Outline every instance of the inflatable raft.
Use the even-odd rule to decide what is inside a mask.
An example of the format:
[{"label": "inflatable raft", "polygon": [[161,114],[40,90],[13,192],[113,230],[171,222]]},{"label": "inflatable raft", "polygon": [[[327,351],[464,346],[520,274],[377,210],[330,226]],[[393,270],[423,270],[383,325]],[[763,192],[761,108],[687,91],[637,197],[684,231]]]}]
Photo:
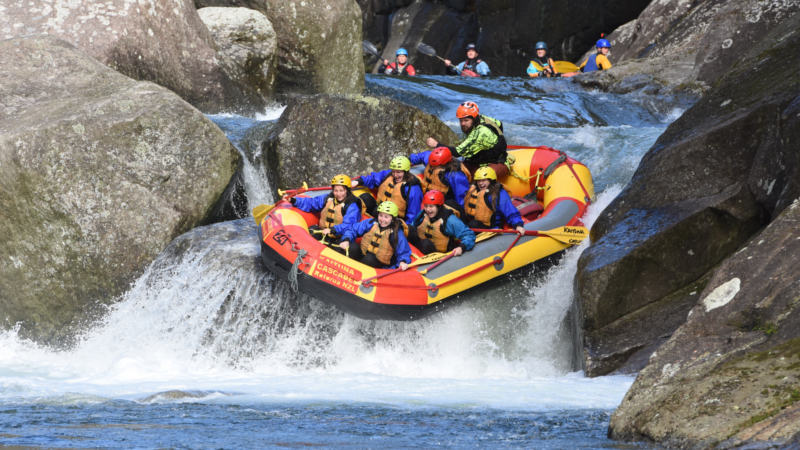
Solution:
[{"label": "inflatable raft", "polygon": [[[499,180],[510,193],[525,222],[526,235],[520,236],[515,233],[481,233],[477,236],[475,248],[457,257],[439,253],[422,255],[412,247],[416,257],[408,270],[374,268],[353,260],[318,241],[309,232],[309,227],[318,223],[318,216],[296,209],[287,201],[278,202],[260,222],[261,255],[264,266],[279,277],[288,278],[299,291],[334,305],[348,313],[369,319],[414,320],[436,310],[447,300],[478,285],[539,261],[562,251],[586,237],[586,229],[582,227],[581,218],[594,195],[591,174],[587,167],[557,150],[546,147],[510,147],[509,152],[515,159],[513,167],[516,177],[508,176]],[[331,190],[306,191],[303,195],[327,195]],[[417,166],[411,170],[421,174],[422,168]]]}]

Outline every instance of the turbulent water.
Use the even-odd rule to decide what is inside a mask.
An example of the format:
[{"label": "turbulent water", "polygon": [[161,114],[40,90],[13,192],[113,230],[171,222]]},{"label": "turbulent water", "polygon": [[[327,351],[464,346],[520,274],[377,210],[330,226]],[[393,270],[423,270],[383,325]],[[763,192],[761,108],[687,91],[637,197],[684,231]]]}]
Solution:
[{"label": "turbulent water", "polygon": [[[558,264],[548,269],[525,271],[468,295],[464,301],[432,317],[409,323],[358,320],[314,299],[292,293],[284,280],[277,280],[260,268],[256,227],[249,218],[196,229],[176,239],[95,328],[88,329],[74,350],[57,352],[20,339],[14,331],[0,333],[0,445],[58,447],[208,447],[223,448],[329,445],[358,447],[399,446],[582,448],[620,447],[605,437],[609,415],[633,380],[629,375],[587,379],[573,367],[575,346],[567,321],[577,260],[586,243],[568,250]],[[437,115],[455,129],[454,109],[461,100],[476,100],[485,114],[503,119],[510,144],[547,145],[561,149],[590,166],[599,196],[588,212],[589,225],[631,176],[642,155],[685,106],[670,98],[657,98],[635,93],[623,96],[584,91],[568,80],[531,80],[513,79],[469,80],[452,77],[386,78],[367,76],[368,93],[391,96]],[[259,160],[259,141],[283,110],[277,106],[256,117],[212,116],[249,161]],[[245,184],[251,206],[272,201],[269,185],[248,162],[245,167]]]}]

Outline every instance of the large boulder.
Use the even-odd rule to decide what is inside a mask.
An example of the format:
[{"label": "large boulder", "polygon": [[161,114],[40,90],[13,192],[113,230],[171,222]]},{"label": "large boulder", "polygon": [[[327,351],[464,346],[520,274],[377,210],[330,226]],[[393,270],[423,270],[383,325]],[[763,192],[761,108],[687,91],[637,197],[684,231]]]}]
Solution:
[{"label": "large boulder", "polygon": [[785,445],[793,448],[800,443],[800,357],[800,272],[796,259],[800,251],[800,198],[781,213],[771,224],[715,270],[686,321],[651,358],[611,418],[609,435],[618,439],[653,440],[676,447],[768,448]]},{"label": "large boulder", "polygon": [[110,67],[134,79],[151,81],[170,89],[203,111],[216,112],[223,110],[250,110],[264,107],[264,101],[253,89],[231,79],[220,65],[212,38],[197,13],[192,0],[179,0],[171,2],[148,0],[134,2],[123,0],[101,0],[89,2],[57,2],[42,0],[5,0],[0,15],[0,39],[44,33],[64,39]]},{"label": "large boulder", "polygon": [[[753,234],[800,196],[800,153],[796,144],[800,139],[800,117],[798,113],[800,80],[795,68],[800,66],[800,33],[797,20],[784,22],[759,42],[753,43],[751,53],[696,104],[669,127],[644,157],[628,186],[602,213],[592,227],[592,244],[580,257],[575,289],[583,312],[584,343],[587,375],[600,375],[625,367],[625,362],[639,351],[651,352],[655,342],[671,334],[705,285],[704,276],[743,244]],[[640,353],[635,361],[646,362],[646,355]]]},{"label": "large boulder", "polygon": [[220,6],[242,6],[263,12],[273,25],[278,39],[278,68],[276,91],[283,93],[309,93],[354,94],[362,92],[364,85],[364,65],[362,57],[362,19],[361,10],[355,0],[194,0],[197,7]]},{"label": "large boulder", "polygon": [[221,130],[196,109],[165,88],[149,82],[137,82],[114,71],[63,41],[47,36],[0,40],[0,60],[8,62],[0,71],[0,212],[0,261],[0,322],[5,327],[21,326],[21,335],[52,343],[62,342],[91,305],[111,303],[173,238],[204,220],[219,196],[224,191],[238,163],[238,154]]},{"label": "large boulder", "polygon": [[[736,64],[741,62],[752,65],[757,62],[744,57],[751,53],[751,47],[778,24],[789,21],[800,11],[800,2],[777,0],[739,0],[733,1],[708,0],[697,2],[669,1],[654,1],[634,20],[616,29],[609,37],[612,44],[611,61],[615,63],[642,58],[646,58],[652,66],[667,73],[653,75],[675,86],[687,82],[695,82],[708,86],[725,74]],[[673,64],[681,67],[682,71],[674,71]]]},{"label": "large boulder", "polygon": [[264,98],[270,98],[274,89],[277,55],[277,39],[276,34],[268,18],[261,12],[247,8],[206,7],[198,10],[200,17],[211,33],[219,49],[218,53],[222,66],[231,78],[244,85],[251,86]]},{"label": "large boulder", "polygon": [[353,176],[387,168],[392,157],[398,154],[408,154],[425,149],[425,138],[432,135],[444,142],[454,142],[457,138],[454,132],[436,117],[394,100],[376,97],[315,95],[292,99],[264,145],[270,179],[275,188],[299,187],[304,180],[313,186],[326,185],[336,173],[345,173]]}]

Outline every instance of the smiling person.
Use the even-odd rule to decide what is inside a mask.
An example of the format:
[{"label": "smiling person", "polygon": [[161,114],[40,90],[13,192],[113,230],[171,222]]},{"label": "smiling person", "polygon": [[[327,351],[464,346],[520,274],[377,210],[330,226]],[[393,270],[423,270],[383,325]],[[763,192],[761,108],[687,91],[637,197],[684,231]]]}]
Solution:
[{"label": "smiling person", "polygon": [[560,76],[555,67],[554,61],[552,59],[548,54],[547,43],[540,41],[535,44],[535,51],[536,55],[530,62],[526,72],[531,77],[555,77]]},{"label": "smiling person", "polygon": [[[362,208],[362,201],[351,192],[351,178],[344,174],[338,174],[331,179],[332,192],[328,196],[306,197],[292,197],[290,201],[292,205],[305,212],[320,212],[319,225],[320,232],[313,235],[320,238],[330,234],[340,237],[344,234],[345,229],[361,220]],[[337,242],[336,237],[333,242]]]},{"label": "smiling person", "polygon": [[[406,270],[411,262],[411,250],[403,230],[403,225],[398,218],[398,208],[392,201],[385,201],[377,206],[377,219],[370,218],[359,222],[348,228],[339,246],[345,250],[349,249],[349,256],[367,265],[378,268],[398,268]],[[355,242],[358,237],[362,238],[360,245],[351,246],[351,242]]]},{"label": "smiling person", "polygon": [[471,250],[475,244],[475,234],[452,212],[444,206],[444,196],[440,191],[432,190],[426,193],[423,198],[423,210],[413,222],[413,226],[409,227],[409,238],[412,244],[424,254],[453,251],[455,256],[459,256],[465,251]]},{"label": "smiling person", "polygon": [[505,223],[515,228],[520,235],[525,234],[524,224],[519,212],[512,202],[510,197],[501,184],[497,182],[497,175],[491,167],[481,167],[476,171],[473,182],[466,196],[464,204],[464,220],[470,228],[500,228]]},{"label": "smiling person", "polygon": [[422,191],[419,179],[409,172],[411,163],[408,157],[400,155],[395,157],[390,161],[389,169],[362,176],[356,181],[372,189],[377,188],[376,200],[380,202],[390,200],[397,206],[399,217],[409,224],[419,212],[422,196]]},{"label": "smiling person", "polygon": [[445,58],[444,62],[450,74],[456,74],[464,76],[481,77],[490,76],[490,70],[487,63],[478,58],[478,53],[476,45],[471,43],[465,47],[466,55],[466,60],[454,66],[451,60]]},{"label": "smiling person", "polygon": [[378,69],[378,73],[381,73],[389,75],[404,75],[415,76],[416,72],[414,66],[408,63],[408,51],[404,48],[400,47],[396,52],[396,61],[390,63],[388,59],[384,59],[382,64]]},{"label": "smiling person", "polygon": [[607,56],[610,50],[611,45],[607,39],[601,38],[596,42],[596,53],[588,57],[579,67],[581,72],[589,72],[601,70],[608,70],[613,66]]}]

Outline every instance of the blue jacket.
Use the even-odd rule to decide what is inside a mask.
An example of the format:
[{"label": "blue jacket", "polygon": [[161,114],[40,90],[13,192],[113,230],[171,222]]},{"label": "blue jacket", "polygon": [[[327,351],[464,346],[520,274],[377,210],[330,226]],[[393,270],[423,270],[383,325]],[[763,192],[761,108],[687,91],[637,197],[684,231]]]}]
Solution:
[{"label": "blue jacket", "polygon": [[[454,198],[458,205],[463,205],[465,196],[470,186],[469,180],[463,172],[459,170],[457,171],[453,171],[445,172],[444,179],[445,183],[451,187],[446,197],[452,196]],[[412,165],[421,164],[428,165],[431,151],[424,151],[409,156]]]},{"label": "blue jacket", "polygon": [[[463,249],[468,251],[473,249],[475,245],[475,233],[469,228],[454,214],[450,214],[445,223],[444,232],[447,236],[458,238]],[[424,218],[424,211],[421,211],[413,221],[413,225],[416,227],[420,225]]]},{"label": "blue jacket", "polygon": [[[408,183],[403,186],[402,192],[407,204],[406,213],[403,219],[408,225],[421,210],[422,194],[421,186],[419,184],[409,185]],[[382,171],[376,172],[366,175],[360,177],[361,183],[371,189],[374,189],[381,185],[386,178],[391,175],[392,169],[387,169]]]},{"label": "blue jacket", "polygon": [[[503,225],[503,221],[513,227],[525,225],[518,210],[513,204],[508,193],[502,187],[499,191],[499,201],[497,206],[497,210],[493,213],[491,227],[498,228]],[[490,205],[493,201],[491,194],[487,193],[485,197],[487,201]]]},{"label": "blue jacket", "polygon": [[[396,234],[397,236],[397,243],[392,260],[392,265],[388,268],[396,268],[401,261],[411,264],[411,250],[407,239],[401,226]],[[377,219],[369,218],[356,223],[348,227],[343,236],[342,241],[346,240],[351,242],[351,245],[355,245],[355,239],[367,233],[377,221]]]},{"label": "blue jacket", "polygon": [[[484,61],[481,60],[480,62],[476,64],[475,68],[473,70],[481,76],[484,77],[490,75],[490,70],[488,64]],[[467,61],[463,61],[456,66],[456,71],[460,74],[464,67]]]},{"label": "blue jacket", "polygon": [[[324,207],[327,200],[330,196],[321,195],[314,197],[294,197],[291,199],[294,206],[306,212],[320,212]],[[357,202],[352,202],[347,208],[343,216],[343,223],[332,227],[333,232],[339,236],[343,236],[345,231],[350,225],[358,222],[361,218],[361,209]]]}]

